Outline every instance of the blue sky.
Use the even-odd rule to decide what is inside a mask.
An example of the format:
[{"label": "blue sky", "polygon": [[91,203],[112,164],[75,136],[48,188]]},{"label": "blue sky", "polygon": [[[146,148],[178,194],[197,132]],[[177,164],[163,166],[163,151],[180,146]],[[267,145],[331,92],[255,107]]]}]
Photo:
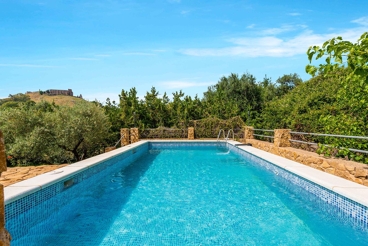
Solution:
[{"label": "blue sky", "polygon": [[297,73],[304,79],[310,79],[303,69],[308,62],[306,52],[310,45],[320,44],[332,37],[341,36],[346,40],[356,41],[363,32],[368,31],[368,0],[342,1],[338,0],[324,1],[317,0],[303,1],[288,0],[240,1],[235,0],[221,1],[178,0],[122,1],[106,0],[102,1],[54,0],[0,0],[0,99],[19,92],[53,89],[73,89],[74,93],[90,100],[96,99],[102,102],[108,97],[116,100],[121,90],[136,87],[141,98],[153,85],[162,94],[166,91],[170,96],[172,92],[182,89],[187,94],[193,96],[197,94],[201,97],[209,85],[216,84],[220,77],[235,73],[242,74],[247,72],[254,75],[260,82],[266,75],[274,81],[284,74]]}]

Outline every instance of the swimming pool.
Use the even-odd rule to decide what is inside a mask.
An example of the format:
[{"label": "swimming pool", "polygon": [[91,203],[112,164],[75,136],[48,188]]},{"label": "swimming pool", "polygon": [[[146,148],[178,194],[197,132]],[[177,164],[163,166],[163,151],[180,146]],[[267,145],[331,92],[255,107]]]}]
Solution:
[{"label": "swimming pool", "polygon": [[[87,161],[71,165],[62,172],[49,174],[37,180],[31,180],[9,188],[15,190],[21,187],[29,187],[27,191],[11,193],[5,189],[7,227],[14,239],[11,245],[186,245],[270,245],[274,244],[293,245],[345,245],[353,243],[357,245],[368,245],[367,220],[368,215],[367,207],[291,172],[256,156],[258,150],[229,143],[205,142],[158,142],[152,141],[139,143],[107,155],[96,158],[95,162]],[[298,169],[293,163],[274,157],[276,162],[287,163],[289,168]]]}]

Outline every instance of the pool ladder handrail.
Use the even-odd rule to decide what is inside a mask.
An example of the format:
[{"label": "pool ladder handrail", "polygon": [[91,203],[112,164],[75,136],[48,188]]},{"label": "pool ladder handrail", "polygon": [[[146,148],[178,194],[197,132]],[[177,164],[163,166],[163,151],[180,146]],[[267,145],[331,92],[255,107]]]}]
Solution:
[{"label": "pool ladder handrail", "polygon": [[226,139],[226,141],[230,139],[229,138],[230,132],[232,132],[232,140],[234,140],[234,133],[233,129],[230,129],[228,132]]},{"label": "pool ladder handrail", "polygon": [[219,141],[219,139],[222,131],[224,139],[226,140],[225,133],[226,132],[222,129],[220,129],[217,137],[217,141]]},{"label": "pool ladder handrail", "polygon": [[228,132],[226,138],[225,135],[225,131],[222,129],[220,129],[220,130],[217,137],[217,140],[218,142],[222,131],[225,142],[226,141],[230,140],[229,139],[230,132],[232,132],[232,140],[234,140],[234,133],[233,129],[230,129]]}]

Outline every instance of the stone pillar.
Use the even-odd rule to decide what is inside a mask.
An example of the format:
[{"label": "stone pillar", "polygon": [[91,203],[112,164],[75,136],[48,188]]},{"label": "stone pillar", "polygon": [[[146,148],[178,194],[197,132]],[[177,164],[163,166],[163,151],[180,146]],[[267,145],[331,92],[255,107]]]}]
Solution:
[{"label": "stone pillar", "polygon": [[129,141],[130,137],[129,130],[128,128],[121,128],[120,133],[120,137],[122,137],[121,142],[121,146],[124,146],[129,145]]},{"label": "stone pillar", "polygon": [[274,132],[274,146],[277,147],[290,147],[291,145],[289,140],[291,139],[290,129],[275,129]]},{"label": "stone pillar", "polygon": [[[11,236],[10,235],[5,228],[5,215],[4,206],[5,208],[4,201],[4,189],[3,185],[0,185],[0,246],[6,246],[10,245]],[[6,171],[7,167],[6,162],[5,147],[3,135],[1,131],[0,132],[0,176],[3,171]]]},{"label": "stone pillar", "polygon": [[194,140],[195,139],[194,134],[194,127],[189,127],[188,130],[188,140]]},{"label": "stone pillar", "polygon": [[244,141],[246,141],[246,139],[254,139],[254,128],[250,126],[245,126],[244,129]]},{"label": "stone pillar", "polygon": [[131,128],[130,131],[130,137],[131,143],[134,143],[139,141],[139,132],[138,128]]}]

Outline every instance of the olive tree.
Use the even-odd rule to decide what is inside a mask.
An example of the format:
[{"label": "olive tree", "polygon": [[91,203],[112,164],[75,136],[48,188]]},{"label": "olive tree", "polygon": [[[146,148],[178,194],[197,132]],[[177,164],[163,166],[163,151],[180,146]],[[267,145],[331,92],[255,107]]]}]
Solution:
[{"label": "olive tree", "polygon": [[16,108],[5,108],[0,110],[0,128],[4,134],[8,158],[12,165],[24,165],[48,163],[60,163],[80,160],[98,153],[105,141],[110,124],[102,108],[90,102],[83,101],[76,103],[73,107],[67,106],[59,106],[45,102],[38,103],[33,105],[23,104]]},{"label": "olive tree", "polygon": [[110,125],[109,121],[102,108],[92,103],[84,101],[76,103],[73,107],[65,106],[60,106],[60,108],[52,114],[48,114],[47,121],[47,128],[53,132],[54,141],[57,146],[63,150],[73,154],[75,160],[79,160],[92,155],[97,152],[102,146],[108,133]]}]

